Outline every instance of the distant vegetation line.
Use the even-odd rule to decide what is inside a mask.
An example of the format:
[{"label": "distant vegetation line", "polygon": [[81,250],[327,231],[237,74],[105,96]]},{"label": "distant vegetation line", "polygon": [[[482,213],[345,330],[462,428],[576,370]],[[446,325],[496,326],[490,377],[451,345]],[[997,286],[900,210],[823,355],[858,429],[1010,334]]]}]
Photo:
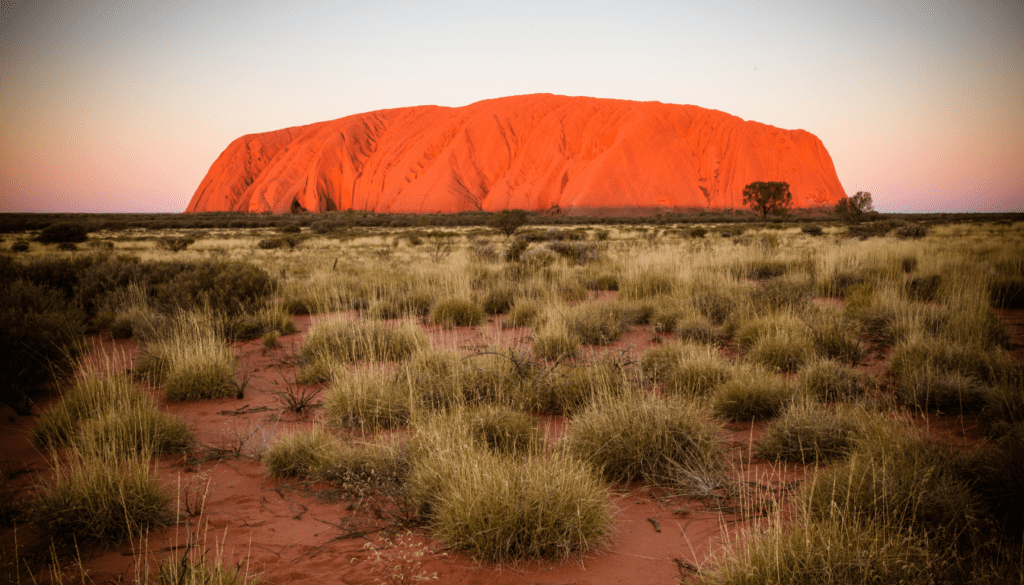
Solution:
[{"label": "distant vegetation line", "polygon": [[[233,228],[278,228],[293,225],[303,227],[320,226],[334,230],[352,227],[467,227],[488,225],[495,214],[487,212],[463,212],[452,214],[385,214],[343,211],[309,214],[276,215],[235,212],[215,212],[191,214],[161,213],[0,213],[0,234],[43,229],[54,223],[70,222],[83,224],[88,231],[141,229],[166,230]],[[542,213],[529,213],[528,224],[554,226],[577,225],[651,225],[761,222],[755,213],[745,210],[732,212],[674,212],[645,216],[624,216],[602,217],[554,215]],[[874,214],[865,221],[903,219],[926,223],[1014,221],[1024,221],[1024,213],[930,213],[926,214]],[[841,221],[835,214],[821,210],[797,210],[783,216],[768,217],[767,223],[771,225]]]}]

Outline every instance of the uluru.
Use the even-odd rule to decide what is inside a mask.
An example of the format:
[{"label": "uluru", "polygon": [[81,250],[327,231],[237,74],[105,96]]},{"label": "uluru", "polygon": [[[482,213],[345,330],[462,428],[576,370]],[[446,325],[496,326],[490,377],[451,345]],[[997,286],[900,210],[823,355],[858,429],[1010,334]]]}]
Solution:
[{"label": "uluru", "polygon": [[515,209],[539,211],[554,209],[579,214],[620,209],[741,209],[743,187],[753,181],[787,181],[797,208],[834,205],[844,194],[828,151],[816,136],[804,130],[786,130],[698,106],[538,94],[485,100],[462,107],[421,106],[375,111],[308,125],[246,135],[234,140],[212,164],[185,212],[234,211],[287,213],[354,209],[386,213],[445,213]]}]

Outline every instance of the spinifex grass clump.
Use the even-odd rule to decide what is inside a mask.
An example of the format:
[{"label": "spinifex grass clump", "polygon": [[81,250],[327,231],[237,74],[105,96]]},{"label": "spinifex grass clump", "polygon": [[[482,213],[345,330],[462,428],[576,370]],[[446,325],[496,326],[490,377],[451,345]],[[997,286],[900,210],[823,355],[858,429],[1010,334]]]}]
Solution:
[{"label": "spinifex grass clump", "polygon": [[611,523],[611,511],[604,484],[594,473],[591,467],[571,458],[507,456],[496,454],[472,434],[472,411],[456,411],[431,419],[419,428],[409,447],[411,465],[407,485],[408,498],[425,517],[439,540],[454,548],[464,550],[479,559],[505,561],[533,558],[559,558],[591,551],[603,544]]},{"label": "spinifex grass clump", "polygon": [[663,484],[675,484],[687,487],[694,483],[714,483],[721,477],[723,452],[718,427],[710,423],[708,413],[694,403],[673,398],[665,399],[641,389],[615,396],[603,397],[573,419],[571,431],[562,445],[566,453],[592,465],[608,480],[618,482],[642,480]]},{"label": "spinifex grass clump", "polygon": [[91,456],[73,452],[66,461],[55,460],[53,477],[31,504],[30,517],[44,535],[53,540],[67,542],[95,542],[114,545],[151,527],[166,525],[174,520],[170,497],[160,485],[149,458],[139,456],[120,458]]},{"label": "spinifex grass clump", "polygon": [[38,444],[52,448],[71,444],[88,453],[115,453],[121,455],[136,453],[152,454],[184,451],[192,442],[191,434],[184,422],[166,413],[160,412],[151,398],[136,389],[128,377],[87,373],[81,376],[73,387],[61,401],[41,416],[39,422],[33,431],[33,438]]},{"label": "spinifex grass clump", "polygon": [[503,324],[505,328],[514,327],[532,327],[538,324],[541,312],[541,306],[539,302],[532,299],[522,298],[518,298],[510,310]]},{"label": "spinifex grass clump", "polygon": [[330,378],[331,371],[336,365],[366,361],[395,361],[408,359],[417,350],[427,345],[426,337],[419,328],[406,324],[393,327],[378,321],[361,323],[345,319],[333,319],[318,323],[311,328],[304,341],[300,355],[303,364],[299,374],[301,381],[323,381]]},{"label": "spinifex grass clump", "polygon": [[560,328],[551,328],[536,335],[533,342],[533,353],[540,359],[551,361],[556,361],[575,358],[579,350],[579,341]]},{"label": "spinifex grass clump", "polygon": [[390,428],[402,426],[409,422],[412,413],[421,399],[420,393],[408,386],[397,383],[396,375],[383,366],[375,366],[370,368],[351,371],[339,371],[334,374],[330,385],[326,392],[323,407],[325,419],[331,424],[341,428],[358,427],[369,429]]},{"label": "spinifex grass clump", "polygon": [[146,403],[147,397],[133,386],[130,379],[123,376],[105,376],[92,373],[86,373],[77,379],[72,387],[58,403],[41,415],[37,424],[32,433],[32,438],[37,444],[51,448],[66,445],[72,442],[77,435],[80,424],[85,420],[97,416],[118,406],[127,408]]},{"label": "spinifex grass clump", "polygon": [[790,583],[804,585],[866,585],[870,583],[900,583],[908,585],[927,585],[932,583],[932,560],[924,539],[893,530],[882,524],[852,520],[836,515],[820,521],[805,521],[799,526],[783,526],[777,520],[767,531],[756,534],[721,560],[703,582],[713,585],[761,585],[767,583]]},{"label": "spinifex grass clump", "polygon": [[865,391],[865,383],[862,377],[850,367],[833,360],[828,359],[816,358],[806,365],[800,375],[798,383],[799,387],[805,394],[823,402],[832,402],[855,399],[863,395]]},{"label": "spinifex grass clump", "polygon": [[316,427],[310,430],[299,431],[279,438],[270,447],[264,456],[264,463],[270,475],[277,477],[313,476],[330,467],[340,454],[341,447],[337,440],[322,428]]},{"label": "spinifex grass clump", "polygon": [[234,377],[235,360],[232,350],[223,340],[209,312],[179,313],[159,338],[147,345],[135,369],[136,374],[146,377],[155,383],[164,383],[164,395],[171,401],[176,401],[231,397],[239,392]]},{"label": "spinifex grass clump", "polygon": [[536,421],[528,414],[499,406],[482,406],[469,411],[467,415],[470,435],[478,442],[485,445],[495,453],[509,455],[526,455],[539,453],[543,446],[543,438],[537,428]]},{"label": "spinifex grass clump", "polygon": [[625,332],[631,321],[627,306],[613,302],[600,302],[589,304],[582,304],[565,310],[563,315],[566,331],[570,337],[585,345],[604,345],[616,340]]},{"label": "spinifex grass clump", "polygon": [[664,271],[651,268],[636,272],[620,279],[619,286],[620,295],[627,300],[639,300],[672,294],[676,286],[675,278],[670,274]]},{"label": "spinifex grass clump", "polygon": [[449,297],[436,301],[430,311],[429,318],[430,322],[447,327],[467,327],[480,325],[485,322],[486,316],[482,307],[469,299],[457,297]]},{"label": "spinifex grass clump", "polygon": [[436,537],[453,548],[464,550],[478,558],[500,561],[535,558],[562,558],[592,551],[603,544],[612,519],[605,487],[588,466],[572,459],[556,456],[544,459],[530,459],[523,463],[516,463],[494,456],[483,456],[466,467],[445,486],[431,515],[431,523]]},{"label": "spinifex grass clump", "polygon": [[542,413],[568,415],[574,415],[585,409],[599,397],[620,394],[633,384],[623,363],[607,357],[590,364],[580,365],[565,365],[551,372],[529,387],[530,409]]},{"label": "spinifex grass clump", "polygon": [[739,369],[731,378],[715,388],[711,395],[712,409],[715,414],[727,420],[740,422],[757,420],[762,421],[774,418],[792,401],[794,393],[792,386],[782,378],[764,369],[754,366]]},{"label": "spinifex grass clump", "polygon": [[857,427],[854,421],[842,415],[836,414],[821,406],[809,401],[797,401],[790,405],[779,418],[769,423],[766,438],[757,445],[757,454],[764,459],[803,463],[825,462],[846,457],[857,443]]},{"label": "spinifex grass clump", "polygon": [[711,392],[714,388],[728,379],[732,372],[732,366],[726,359],[722,358],[715,347],[691,343],[670,343],[647,351],[640,360],[645,376],[663,384],[666,394],[690,397],[704,396]]},{"label": "spinifex grass clump", "polygon": [[808,483],[803,495],[808,513],[812,518],[821,519],[834,515],[877,523],[890,528],[923,535],[942,548],[978,544],[978,537],[985,527],[981,505],[957,466],[958,456],[927,444],[910,430],[893,428],[888,432],[875,432],[855,450],[847,461],[819,471]]}]

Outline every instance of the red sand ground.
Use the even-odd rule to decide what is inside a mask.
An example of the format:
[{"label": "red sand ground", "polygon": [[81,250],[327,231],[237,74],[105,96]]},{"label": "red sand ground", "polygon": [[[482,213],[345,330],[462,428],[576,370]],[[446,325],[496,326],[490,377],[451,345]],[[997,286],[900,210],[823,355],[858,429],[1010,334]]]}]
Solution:
[{"label": "red sand ground", "polygon": [[[159,470],[163,482],[185,502],[194,502],[196,493],[208,493],[204,521],[209,556],[220,554],[231,563],[247,560],[270,583],[372,583],[378,575],[364,546],[381,535],[366,502],[357,507],[346,501],[321,501],[300,482],[268,479],[262,464],[250,457],[275,436],[311,420],[284,412],[272,393],[295,376],[294,354],[312,319],[296,316],[299,333],[281,338],[283,347],[265,352],[257,341],[233,344],[250,383],[243,398],[162,405],[188,422],[207,453],[219,448],[222,458],[200,461],[178,456],[161,459]],[[606,549],[581,559],[560,562],[534,561],[507,567],[475,562],[461,553],[442,551],[422,527],[413,533],[433,551],[425,559],[424,570],[437,573],[441,583],[492,584],[519,583],[552,584],[608,584],[671,583],[696,567],[707,567],[710,556],[737,537],[745,523],[734,511],[709,509],[703,504],[636,487],[613,489],[611,499],[617,513],[613,533]],[[146,541],[114,550],[82,549],[83,565],[95,583],[131,579],[138,558],[131,553],[146,550],[151,570],[164,557],[178,554],[185,539],[184,524],[150,532]],[[18,417],[6,409],[0,413],[4,471],[12,487],[26,486],[46,476],[47,457],[30,444],[28,435],[37,417]],[[803,465],[773,465],[751,460],[750,447],[765,434],[761,424],[726,424],[726,438],[741,475],[771,491],[791,487],[805,476]],[[528,341],[526,330],[501,329],[497,320],[477,329],[426,329],[434,345],[471,351],[496,342],[510,346]],[[909,415],[935,439],[966,447],[985,443],[982,426],[972,418]],[[0,544],[10,560],[17,539],[19,555],[27,559],[41,552],[30,526],[0,532]],[[96,355],[113,355],[120,361],[113,368],[125,368],[139,353],[135,342],[111,340],[107,335],[91,338]],[[640,355],[656,336],[646,327],[635,327],[611,347]],[[1024,311],[1001,311],[1017,346],[1024,345]],[[564,425],[555,417],[545,417],[540,424],[554,437],[564,432]],[[885,374],[884,361],[876,361],[863,368],[877,376]],[[363,537],[351,537],[351,531],[367,531]],[[44,582],[50,577],[46,573],[36,576]]]},{"label": "red sand ground", "polygon": [[234,211],[287,213],[293,211],[366,210],[385,213],[422,213],[514,209],[544,211],[554,207],[571,214],[606,209],[742,209],[742,187],[753,181],[785,181],[790,184],[795,208],[832,206],[844,193],[827,150],[817,137],[803,130],[785,130],[695,106],[540,94],[492,99],[457,108],[425,106],[375,111],[320,123],[243,136],[232,142],[211,166],[185,212]]}]

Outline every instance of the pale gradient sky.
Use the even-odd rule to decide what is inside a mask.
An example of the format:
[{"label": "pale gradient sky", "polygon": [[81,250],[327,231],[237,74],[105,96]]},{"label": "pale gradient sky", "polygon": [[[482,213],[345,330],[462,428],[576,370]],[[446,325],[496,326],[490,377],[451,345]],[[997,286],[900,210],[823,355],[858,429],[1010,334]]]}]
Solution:
[{"label": "pale gradient sky", "polygon": [[380,109],[429,104],[460,106],[484,99],[536,92],[698,105],[786,129],[802,128],[818,136],[829,151],[846,192],[871,191],[877,209],[886,212],[1024,211],[1024,1],[940,2],[527,2],[391,1],[369,2],[33,2],[0,0],[0,211],[182,212],[215,158],[238,136]]}]

